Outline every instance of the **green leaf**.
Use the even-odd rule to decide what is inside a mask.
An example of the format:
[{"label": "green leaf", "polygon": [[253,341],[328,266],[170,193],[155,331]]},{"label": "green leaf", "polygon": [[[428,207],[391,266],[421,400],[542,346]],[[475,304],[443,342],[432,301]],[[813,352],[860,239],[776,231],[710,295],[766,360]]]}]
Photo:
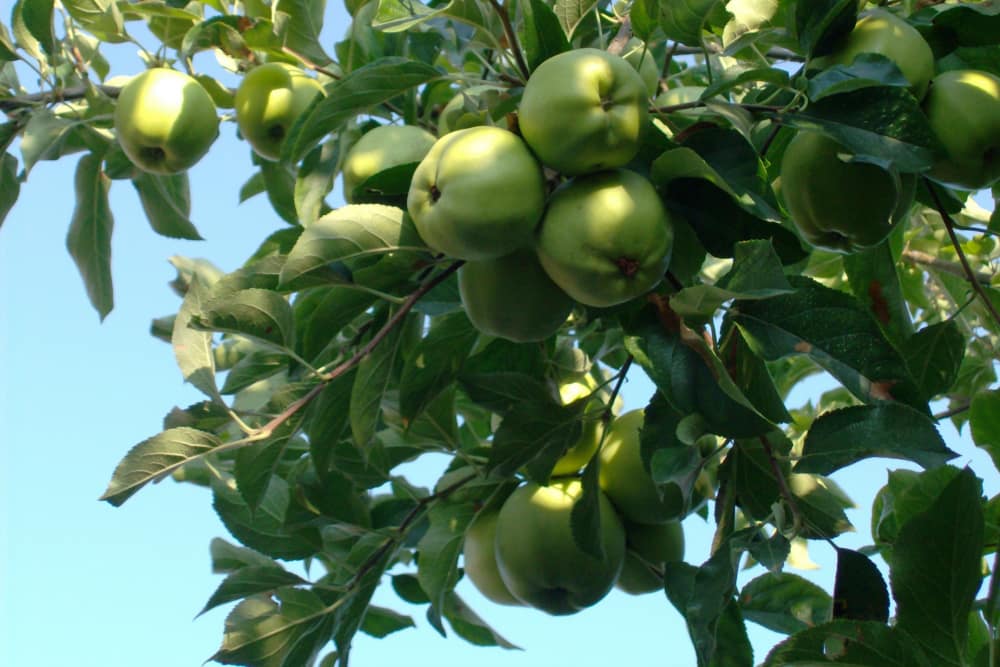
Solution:
[{"label": "green leaf", "polygon": [[229,293],[211,300],[203,306],[202,312],[192,318],[192,326],[208,331],[219,331],[245,335],[280,347],[291,348],[294,341],[294,326],[292,310],[286,299],[276,292],[265,289],[245,289]]},{"label": "green leaf", "polygon": [[338,130],[348,120],[413,88],[429,82],[442,74],[437,69],[422,62],[393,57],[381,59],[354,70],[327,88],[327,96],[316,100],[309,110],[301,115],[291,129],[282,147],[282,158],[292,162],[300,161],[323,137]]},{"label": "green leaf", "polygon": [[114,301],[111,271],[111,240],[114,222],[108,195],[111,182],[101,169],[102,157],[91,153],[81,158],[77,166],[74,180],[76,204],[67,236],[67,247],[75,262],[84,282],[90,302],[103,320],[112,309]]},{"label": "green leaf", "polygon": [[430,603],[430,599],[420,585],[418,578],[412,574],[405,573],[391,576],[391,582],[393,589],[401,599],[411,604],[418,605]]},{"label": "green leaf", "polygon": [[644,410],[643,426],[640,432],[640,455],[643,465],[663,496],[680,493],[685,510],[692,506],[695,494],[695,486],[702,468],[702,460],[697,448],[680,440],[676,434],[684,416],[675,410],[660,392],[656,392]]},{"label": "green leaf", "polygon": [[128,41],[124,33],[124,20],[115,0],[61,0],[62,5],[74,20],[89,32],[105,42],[123,42]]},{"label": "green leaf", "polygon": [[168,237],[195,240],[203,240],[189,218],[191,210],[189,184],[187,172],[173,175],[158,175],[138,170],[132,182],[138,194],[147,218],[153,228],[158,234]]},{"label": "green leaf", "polygon": [[117,466],[110,482],[100,500],[104,500],[115,506],[119,506],[146,484],[165,477],[186,463],[204,456],[220,445],[221,441],[212,434],[189,428],[174,428],[139,443],[130,450]]},{"label": "green leaf", "polygon": [[17,200],[20,192],[20,183],[17,177],[17,170],[18,162],[16,158],[9,153],[4,153],[2,159],[0,159],[0,227]]},{"label": "green leaf", "polygon": [[854,507],[853,503],[833,481],[818,475],[792,473],[788,478],[788,485],[794,497],[796,505],[802,516],[801,537],[812,539],[832,538],[853,528],[845,513],[845,509]]},{"label": "green leaf", "polygon": [[432,607],[431,613],[436,615],[438,625],[445,610],[448,593],[452,591],[458,580],[458,560],[464,541],[465,530],[476,514],[474,505],[462,503],[439,503],[432,505],[428,513],[429,527],[417,546],[419,554],[417,577],[421,586],[428,596]]},{"label": "green leaf", "polygon": [[598,3],[598,0],[555,0],[553,10],[559,21],[566,35],[571,38],[577,27],[584,20],[593,12],[594,8]]},{"label": "green leaf", "polygon": [[347,433],[349,422],[349,407],[356,370],[338,376],[329,382],[307,409],[305,428],[310,444],[310,453],[317,471],[322,479],[333,466],[334,448]]},{"label": "green leaf", "polygon": [[412,618],[388,608],[371,605],[367,608],[360,630],[366,634],[381,639],[396,632],[416,626]]},{"label": "green leaf", "polygon": [[552,400],[551,392],[544,383],[528,374],[517,372],[504,372],[477,373],[463,372],[459,378],[459,384],[472,401],[498,414],[503,414],[514,405],[521,402],[543,402]]},{"label": "green leaf", "polygon": [[177,363],[185,380],[207,395],[221,401],[215,378],[215,365],[211,333],[198,330],[190,326],[192,322],[203,310],[209,290],[204,281],[197,274],[193,274],[182,304],[174,322],[171,341]]},{"label": "green leaf", "polygon": [[885,549],[895,543],[900,527],[917,515],[926,511],[932,507],[943,490],[949,484],[960,474],[961,469],[951,466],[943,466],[921,473],[909,470],[898,470],[890,471],[888,484],[880,490],[872,509],[872,534],[876,542]]},{"label": "green leaf", "polygon": [[668,38],[689,46],[702,46],[702,31],[709,25],[718,21],[720,16],[724,19],[729,18],[724,9],[724,2],[720,0],[672,0],[660,3],[660,25]]},{"label": "green leaf", "polygon": [[494,630],[480,617],[455,593],[452,591],[447,594],[445,599],[444,616],[458,635],[470,643],[477,646],[498,646],[505,649],[520,649]]},{"label": "green leaf", "polygon": [[1000,467],[1000,390],[991,390],[978,393],[972,398],[969,417],[973,441],[989,453],[996,466]]},{"label": "green leaf", "polygon": [[278,0],[276,8],[279,13],[286,13],[289,18],[285,25],[284,40],[284,46],[317,64],[323,66],[333,61],[326,53],[321,46],[321,35],[323,27],[326,4],[326,0]]},{"label": "green leaf", "polygon": [[784,572],[768,572],[748,582],[739,593],[739,604],[745,618],[776,632],[787,634],[792,634],[829,621],[831,617],[832,600],[829,594],[817,585],[798,575]]},{"label": "green leaf", "polygon": [[902,404],[885,403],[872,406],[854,406],[826,413],[815,420],[807,433],[801,456],[795,467],[796,472],[827,474],[867,457],[888,457],[914,461],[926,469],[943,465],[958,454],[947,448],[932,419]]},{"label": "green leaf", "polygon": [[859,301],[874,317],[890,341],[901,346],[913,333],[913,325],[901,287],[894,258],[889,243],[882,243],[875,247],[863,250],[844,256],[843,260],[852,292]]},{"label": "green leaf", "polygon": [[323,600],[313,591],[293,588],[285,588],[277,592],[274,599],[262,596],[249,598],[238,604],[226,619],[222,647],[210,658],[223,664],[240,665],[252,665],[256,667],[286,667],[309,664],[329,638],[329,621],[324,622],[329,613]]},{"label": "green leaf", "polygon": [[865,555],[853,550],[837,547],[837,565],[834,588],[833,605],[833,618],[861,621],[872,621],[887,623],[889,618],[889,593],[884,580],[876,565]]},{"label": "green leaf", "polygon": [[38,109],[33,111],[22,133],[20,145],[25,172],[29,172],[39,160],[55,160],[65,155],[80,151],[85,148],[80,136],[82,121],[72,121],[56,115],[47,109]]},{"label": "green leaf", "polygon": [[209,599],[199,615],[223,604],[255,595],[274,592],[283,587],[308,584],[308,582],[296,575],[276,565],[252,565],[240,568],[228,576],[220,585]]},{"label": "green leaf", "polygon": [[789,278],[797,292],[759,301],[735,302],[729,313],[756,351],[770,361],[792,354],[804,354],[835,377],[854,395],[865,402],[893,400],[901,401],[923,412],[928,412],[925,400],[900,355],[885,338],[877,323],[855,298],[805,278]]},{"label": "green leaf", "polygon": [[787,667],[791,666],[812,667],[842,665],[846,667],[932,667],[931,663],[912,637],[899,629],[875,622],[836,620],[817,627],[808,629],[795,634],[772,649],[761,667]]},{"label": "green leaf", "polygon": [[232,544],[221,538],[216,537],[210,541],[210,551],[212,563],[212,573],[231,573],[249,566],[262,567],[280,567],[276,561],[249,548]]},{"label": "green leaf", "polygon": [[11,38],[6,26],[0,23],[0,62],[14,62],[19,60],[15,45]]},{"label": "green leaf", "polygon": [[895,86],[907,88],[910,84],[894,61],[884,55],[872,53],[862,53],[849,65],[837,65],[825,70],[809,80],[807,89],[810,100],[817,101],[828,96],[869,87],[884,86]]},{"label": "green leaf", "polygon": [[246,546],[270,557],[286,560],[304,559],[315,554],[321,545],[318,529],[314,526],[293,527],[287,524],[289,510],[292,503],[292,489],[282,477],[274,476],[268,485],[265,493],[255,511],[248,506],[238,491],[222,482],[213,483],[213,506],[222,522],[233,536]]},{"label": "green leaf", "polygon": [[427,335],[420,341],[407,359],[400,382],[400,409],[404,420],[410,421],[417,417],[439,394],[459,377],[464,363],[478,337],[478,333],[463,311],[440,316],[434,320]]},{"label": "green leaf", "polygon": [[811,56],[820,56],[832,51],[836,44],[854,28],[857,16],[857,5],[855,0],[812,0],[808,2],[797,2],[794,7],[795,30],[802,52]]},{"label": "green leaf", "polygon": [[725,361],[733,380],[761,414],[773,423],[790,423],[792,419],[785,406],[783,399],[776,386],[770,370],[762,357],[749,345],[738,327],[734,327],[725,336],[719,354]]},{"label": "green leaf", "polygon": [[571,530],[574,542],[581,551],[602,561],[606,560],[606,556],[603,543],[601,507],[602,493],[598,481],[599,457],[594,456],[585,468],[581,481],[581,495],[573,504],[571,511]]},{"label": "green leaf", "polygon": [[386,337],[361,362],[358,366],[350,399],[349,416],[351,431],[356,445],[363,449],[374,436],[381,413],[381,404],[393,376],[394,365],[398,363],[399,349],[402,338],[401,333],[403,328],[402,324],[393,328]]},{"label": "green leaf", "polygon": [[292,169],[283,163],[273,162],[265,160],[259,160],[261,173],[265,192],[273,210],[287,223],[293,225],[299,224],[294,198],[294,192],[296,177]]},{"label": "green leaf", "polygon": [[587,401],[578,401],[566,406],[560,405],[550,398],[546,401],[527,400],[514,404],[506,413],[495,433],[489,455],[488,472],[499,477],[510,477],[526,465],[529,478],[541,484],[547,484],[551,471],[559,457],[580,439],[582,432],[582,417]]},{"label": "green leaf", "polygon": [[901,527],[890,560],[890,580],[896,604],[896,627],[911,634],[933,659],[935,665],[965,665],[969,614],[982,580],[981,560],[984,537],[982,501],[982,481],[967,469],[948,484],[928,510],[912,518]]},{"label": "green leaf", "polygon": [[420,251],[425,249],[404,211],[399,208],[376,204],[356,204],[339,208],[325,215],[306,228],[288,256],[281,272],[281,284],[287,284],[307,273],[335,262],[342,262],[399,251]]},{"label": "green leaf", "polygon": [[54,0],[21,0],[14,8],[15,14],[19,14],[24,25],[30,33],[38,42],[47,54],[51,55],[55,54],[55,38],[53,28],[53,18]]},{"label": "green leaf", "polygon": [[965,355],[966,341],[956,322],[950,320],[930,325],[917,332],[902,345],[902,351],[906,359],[907,365],[924,396],[933,397],[948,391],[956,381]]},{"label": "green leaf", "polygon": [[546,59],[570,49],[570,45],[559,19],[551,7],[542,0],[521,0],[518,5],[524,19],[518,24],[521,42],[529,69],[533,69]]},{"label": "green leaf", "polygon": [[324,212],[324,198],[332,189],[338,163],[340,159],[339,141],[334,139],[325,142],[311,151],[303,160],[297,173],[294,188],[294,198],[295,210],[300,223],[306,227],[315,223]]},{"label": "green leaf", "polygon": [[256,350],[248,354],[235,363],[229,371],[220,393],[225,394],[234,394],[261,380],[272,376],[288,367],[289,359],[286,354],[264,350]]},{"label": "green leaf", "polygon": [[[767,451],[764,447],[761,439],[738,439],[720,467],[720,480],[725,480],[736,495],[736,500],[742,510],[753,518],[764,520],[772,514],[774,504],[780,500],[781,491]],[[785,460],[791,449],[791,443],[779,430],[764,436],[777,460]],[[788,477],[787,463],[781,473]]]}]

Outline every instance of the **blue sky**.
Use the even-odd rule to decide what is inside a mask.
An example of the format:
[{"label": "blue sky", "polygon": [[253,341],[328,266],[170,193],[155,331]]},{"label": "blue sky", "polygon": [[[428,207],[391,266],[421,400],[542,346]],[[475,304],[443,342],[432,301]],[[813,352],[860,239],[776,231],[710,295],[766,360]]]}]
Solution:
[{"label": "blue sky", "polygon": [[[116,307],[103,325],[87,302],[79,276],[65,248],[65,234],[73,210],[72,183],[76,156],[37,165],[23,186],[20,200],[0,230],[0,423],[4,424],[0,457],[0,528],[2,664],[14,667],[134,667],[199,666],[218,647],[228,606],[194,618],[221,578],[210,573],[209,540],[227,534],[213,513],[207,491],[169,481],[144,489],[119,510],[97,501],[120,457],[134,444],[156,433],[170,407],[200,401],[200,394],[183,383],[169,346],[148,335],[150,319],[174,312],[180,303],[166,284],[176,275],[166,258],[176,255],[208,258],[224,270],[235,270],[267,234],[283,226],[262,196],[239,205],[237,190],[253,172],[248,147],[236,138],[235,123],[226,123],[214,149],[191,170],[193,219],[207,241],[191,242],[160,238],[149,228],[131,184],[116,181],[111,192],[115,223],[113,258]],[[375,601],[414,615],[418,627],[378,641],[358,636],[354,665],[384,665],[399,662],[448,666],[608,665],[627,656],[631,666],[685,667],[695,662],[682,620],[662,594],[633,598],[617,592],[578,616],[555,618],[530,609],[498,607],[484,600],[464,581],[458,590],[498,631],[527,651],[514,653],[474,647],[455,637],[441,639],[422,618],[423,610],[396,600],[391,592],[379,592]],[[885,462],[871,461],[835,475],[863,509],[885,479]],[[707,559],[711,528],[695,516],[685,522],[690,563]],[[989,460],[968,441],[945,429],[949,444],[979,471],[992,470]],[[830,547],[818,543],[810,554],[824,569],[808,575],[830,591],[834,572]],[[645,405],[653,387],[636,373],[624,392],[628,408]],[[860,532],[837,541],[848,548],[868,544],[866,510],[849,513]],[[117,48],[113,62],[116,73],[138,72],[140,61],[126,49]],[[750,625],[759,661],[778,636]],[[344,15],[339,5],[330,7],[326,35],[343,35]],[[411,466],[416,482],[433,484],[435,464]],[[799,402],[819,386],[811,385],[794,400]],[[994,475],[987,480],[987,491],[1000,487]]]}]

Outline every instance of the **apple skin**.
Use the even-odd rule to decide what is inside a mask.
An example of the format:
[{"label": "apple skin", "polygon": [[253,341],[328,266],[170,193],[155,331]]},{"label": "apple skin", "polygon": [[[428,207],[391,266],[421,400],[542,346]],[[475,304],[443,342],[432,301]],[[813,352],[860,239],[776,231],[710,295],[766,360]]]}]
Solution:
[{"label": "apple skin", "polygon": [[662,486],[664,493],[662,499],[651,477],[642,464],[640,448],[640,431],[644,422],[644,412],[640,409],[628,412],[612,421],[600,451],[599,485],[614,505],[623,519],[630,522],[645,524],[662,524],[681,517],[684,511],[684,503],[680,488],[673,484]]},{"label": "apple skin", "polygon": [[910,89],[918,100],[923,97],[934,74],[934,55],[929,45],[917,29],[894,13],[881,9],[873,9],[863,13],[852,30],[831,54],[813,60],[812,66],[827,67],[834,65],[850,65],[861,53],[872,53],[884,56],[894,62],[910,84]]},{"label": "apple skin", "polygon": [[655,188],[645,177],[629,170],[614,170],[577,177],[560,188],[552,195],[537,234],[536,249],[542,265],[555,283],[581,304],[598,307],[608,307],[628,301],[648,291],[660,282],[668,266],[672,249],[673,225]]},{"label": "apple skin", "polygon": [[114,125],[120,146],[132,162],[146,172],[164,175],[180,173],[195,165],[208,151],[219,133],[219,122],[215,105],[210,95],[192,76],[167,68],[152,68],[134,77],[121,89],[114,114]]},{"label": "apple skin", "polygon": [[542,62],[529,77],[519,106],[518,119],[520,130],[527,143],[545,165],[567,176],[582,174],[624,166],[637,154],[648,118],[648,97],[646,84],[641,76],[625,59],[597,49],[585,48],[561,53]]},{"label": "apple skin", "polygon": [[454,258],[472,261],[494,259],[531,245],[534,231],[545,207],[545,181],[541,167],[524,142],[512,132],[497,127],[481,126],[456,131],[438,139],[414,173],[407,199],[408,211],[423,241],[432,249]]},{"label": "apple skin", "polygon": [[892,230],[896,221],[907,211],[913,200],[916,181],[912,175],[901,175],[899,191],[890,174],[876,165],[842,160],[839,155],[847,152],[839,143],[817,131],[801,130],[789,143],[783,157],[780,172],[780,192],[792,220],[803,238],[813,246],[840,253],[847,254],[878,245]]},{"label": "apple skin", "polygon": [[307,109],[317,95],[326,95],[322,85],[297,67],[284,63],[272,62],[254,68],[245,75],[236,92],[234,102],[237,123],[241,134],[260,157],[274,161],[280,158],[282,144],[295,120]]},{"label": "apple skin", "polygon": [[508,589],[522,602],[553,615],[569,615],[595,604],[606,595],[615,584],[623,563],[625,551],[625,533],[621,522],[607,498],[601,493],[598,499],[602,543],[605,559],[599,559],[580,550],[572,536],[571,515],[573,507],[583,494],[580,479],[559,480],[545,487],[530,482],[515,490],[501,508],[496,529],[496,556],[501,576]]},{"label": "apple skin", "polygon": [[[598,383],[592,375],[588,374],[581,379],[564,381],[559,387],[559,396],[562,404],[566,405],[587,397],[591,397],[586,406],[582,433],[580,439],[564,453],[556,463],[552,472],[553,477],[575,474],[587,465],[598,449],[605,429],[605,424],[601,417],[607,400],[611,396],[606,389],[598,390]],[[620,395],[612,406],[612,414],[618,414],[622,403]]]},{"label": "apple skin", "polygon": [[342,167],[344,197],[348,204],[365,202],[364,194],[356,190],[369,178],[387,169],[406,164],[419,163],[427,154],[436,141],[434,135],[420,127],[405,125],[382,125],[371,130],[362,135],[346,154]]},{"label": "apple skin", "polygon": [[975,70],[956,70],[942,73],[933,79],[923,106],[932,128],[944,145],[946,156],[935,164],[927,175],[942,184],[972,190],[986,189],[1000,180],[1000,78],[989,73]]},{"label": "apple skin", "polygon": [[665,563],[683,560],[685,545],[683,529],[680,521],[672,521],[659,525],[637,524],[625,521],[627,551],[623,568],[616,585],[621,590],[632,595],[639,595],[663,590],[663,580],[649,570],[646,563],[662,569]]},{"label": "apple skin", "polygon": [[574,303],[547,275],[531,248],[521,248],[508,255],[496,259],[466,262],[457,272],[460,296],[470,321],[481,332],[521,343],[545,340],[558,330],[572,310]]},{"label": "apple skin", "polygon": [[502,580],[497,564],[495,551],[496,535],[496,527],[499,511],[484,510],[477,515],[467,528],[463,546],[464,570],[466,575],[480,592],[489,600],[502,605],[519,606],[523,604],[511,593]]}]

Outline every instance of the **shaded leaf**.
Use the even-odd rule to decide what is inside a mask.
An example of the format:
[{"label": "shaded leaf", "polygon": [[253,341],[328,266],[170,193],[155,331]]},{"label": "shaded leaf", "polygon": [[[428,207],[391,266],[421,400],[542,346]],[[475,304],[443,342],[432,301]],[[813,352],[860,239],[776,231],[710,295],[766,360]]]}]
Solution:
[{"label": "shaded leaf", "polygon": [[213,506],[222,522],[233,536],[246,546],[270,557],[288,560],[307,558],[317,552],[320,542],[318,531],[314,526],[295,529],[285,524],[292,498],[289,484],[283,478],[276,476],[271,479],[256,511],[251,509],[236,490],[222,483],[213,483]]},{"label": "shaded leaf", "polygon": [[452,591],[447,594],[445,601],[444,616],[458,635],[473,645],[482,646],[497,646],[507,649],[520,649],[510,642],[491,627],[477,614],[456,594]]},{"label": "shaded leaf", "polygon": [[1000,390],[991,390],[978,393],[972,398],[969,417],[972,437],[977,446],[981,447],[989,453],[996,466],[1000,467]]},{"label": "shaded leaf", "polygon": [[20,183],[17,178],[17,169],[18,163],[16,158],[9,153],[4,153],[0,161],[0,225],[1,227],[7,215],[18,199],[20,190]]},{"label": "shaded leaf", "polygon": [[445,613],[448,595],[458,581],[458,560],[464,541],[465,530],[476,514],[476,509],[472,504],[456,503],[439,503],[432,506],[428,513],[429,527],[417,546],[420,555],[417,574],[420,585],[429,597],[432,608],[429,612],[437,616],[439,626],[441,616]]},{"label": "shaded leaf", "polygon": [[138,170],[132,182],[138,194],[148,221],[156,232],[166,237],[199,240],[203,239],[189,219],[191,208],[190,196],[187,172],[171,175],[160,175]]},{"label": "shaded leaf", "polygon": [[329,640],[328,623],[323,622],[328,613],[322,599],[313,591],[287,587],[276,594],[276,600],[264,596],[248,598],[236,606],[226,619],[222,645],[212,659],[223,664],[248,665],[263,667],[285,667],[308,664]]},{"label": "shaded leaf", "polygon": [[430,404],[445,388],[453,383],[460,374],[465,361],[479,334],[462,311],[441,316],[434,320],[428,333],[417,345],[406,361],[400,383],[400,409],[404,420],[412,420]]},{"label": "shaded leaf", "polygon": [[[866,249],[844,256],[843,261],[851,289],[855,296],[874,318],[885,333],[888,339],[900,345],[913,334],[913,326],[902,291],[895,263],[889,243],[882,243],[872,248]],[[922,386],[918,379],[917,384]],[[929,397],[933,394],[924,394]]]},{"label": "shaded leaf", "polygon": [[505,415],[495,433],[489,453],[488,472],[499,477],[509,477],[526,466],[529,477],[540,484],[547,484],[551,471],[559,457],[580,439],[582,432],[582,417],[587,402],[582,400],[566,406],[560,405],[550,398],[546,401],[524,401],[514,404]]},{"label": "shaded leaf", "polygon": [[202,312],[194,316],[191,321],[194,327],[209,331],[219,331],[244,335],[283,347],[292,347],[294,343],[294,324],[292,311],[286,299],[276,292],[266,289],[242,289],[211,300],[203,306]]},{"label": "shaded leaf", "polygon": [[846,667],[931,667],[932,664],[911,636],[899,629],[875,622],[838,620],[816,627],[801,631],[774,647],[761,667],[786,667],[790,665],[842,665]]},{"label": "shaded leaf", "polygon": [[957,380],[966,349],[966,342],[957,324],[950,320],[930,325],[917,332],[902,345],[902,350],[909,368],[916,382],[926,397],[930,398],[948,391]]},{"label": "shaded leaf", "polygon": [[832,600],[829,594],[817,585],[798,575],[784,572],[768,572],[748,582],[740,592],[739,601],[744,617],[773,631],[785,634],[791,634],[830,621]]},{"label": "shaded leaf", "polygon": [[370,605],[367,609],[360,630],[366,634],[380,639],[399,631],[415,626],[413,619],[408,616],[384,607]]},{"label": "shaded leaf", "polygon": [[218,537],[211,539],[210,550],[212,562],[212,573],[231,573],[248,566],[265,567],[280,567],[276,561],[249,548],[232,544]]},{"label": "shaded leaf", "polygon": [[111,240],[114,222],[108,195],[111,182],[101,169],[101,155],[89,154],[79,159],[74,180],[76,202],[66,241],[67,246],[84,281],[89,300],[103,320],[112,309],[114,301],[111,271]]},{"label": "shaded leaf", "polygon": [[283,587],[307,584],[307,581],[277,565],[250,565],[239,569],[228,576],[220,585],[209,599],[199,615],[220,605],[257,594],[269,593]]},{"label": "shaded leaf", "polygon": [[888,589],[882,576],[875,564],[865,555],[853,550],[837,547],[837,566],[835,578],[833,602],[833,618],[861,621],[873,621],[887,623],[889,616],[889,596]]}]

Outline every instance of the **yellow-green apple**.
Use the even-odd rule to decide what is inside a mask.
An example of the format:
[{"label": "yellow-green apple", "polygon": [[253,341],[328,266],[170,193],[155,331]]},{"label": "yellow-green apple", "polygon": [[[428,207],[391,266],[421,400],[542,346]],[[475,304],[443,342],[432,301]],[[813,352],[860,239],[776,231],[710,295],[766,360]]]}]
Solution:
[{"label": "yellow-green apple", "polygon": [[661,572],[665,563],[683,560],[685,545],[683,529],[679,520],[656,525],[640,524],[624,521],[627,549],[623,568],[616,585],[620,590],[633,595],[637,595],[663,590],[663,578],[651,570],[650,566]]},{"label": "yellow-green apple", "polygon": [[358,139],[345,156],[342,166],[344,197],[348,203],[362,203],[371,195],[362,191],[366,180],[385,170],[404,165],[417,165],[427,155],[436,140],[434,135],[420,127],[408,125],[382,125],[368,131]]},{"label": "yellow-green apple", "polygon": [[487,598],[496,603],[506,605],[521,605],[522,603],[508,590],[501,577],[497,564],[495,549],[496,539],[496,525],[500,510],[482,510],[474,519],[466,529],[463,547],[463,565],[465,573],[479,591]]},{"label": "yellow-green apple", "polygon": [[269,160],[279,160],[282,144],[295,120],[305,111],[316,97],[325,93],[321,84],[297,67],[285,63],[273,62],[260,65],[247,72],[236,91],[234,102],[237,123],[241,134],[259,156]]}]

